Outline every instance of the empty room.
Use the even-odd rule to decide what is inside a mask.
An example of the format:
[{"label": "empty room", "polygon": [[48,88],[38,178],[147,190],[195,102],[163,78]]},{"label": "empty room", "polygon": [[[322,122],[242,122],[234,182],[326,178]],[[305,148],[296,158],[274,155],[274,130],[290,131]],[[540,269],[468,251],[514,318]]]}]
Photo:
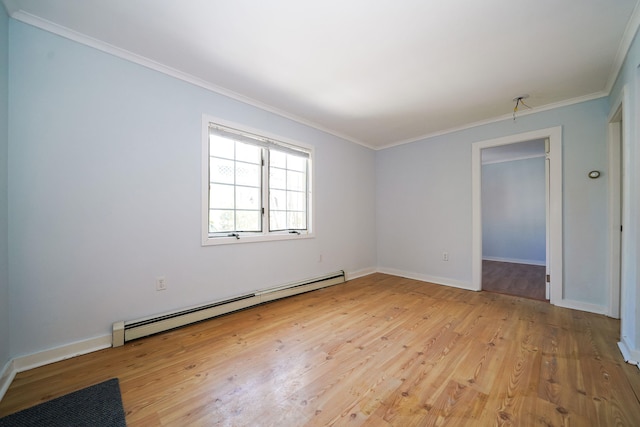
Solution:
[{"label": "empty room", "polygon": [[640,424],[640,201],[640,39],[640,0],[501,1],[347,1],[3,0],[0,9],[0,425],[203,426],[441,426],[635,426]]}]

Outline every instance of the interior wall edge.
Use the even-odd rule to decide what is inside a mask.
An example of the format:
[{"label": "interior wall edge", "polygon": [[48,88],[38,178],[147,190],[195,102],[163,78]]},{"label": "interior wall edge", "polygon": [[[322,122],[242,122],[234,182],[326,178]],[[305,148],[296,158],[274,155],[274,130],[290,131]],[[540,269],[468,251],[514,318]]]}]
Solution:
[{"label": "interior wall edge", "polygon": [[619,343],[618,341],[618,347],[623,357],[625,362],[631,364],[636,365],[640,370],[640,351],[632,350],[628,342],[623,337]]},{"label": "interior wall edge", "polygon": [[432,276],[414,272],[406,271],[392,268],[380,267],[377,272],[397,276],[430,283],[472,291],[476,291],[476,289],[472,288],[471,283],[464,281],[460,281],[444,277]]},{"label": "interior wall edge", "polygon": [[554,303],[555,306],[581,311],[590,312],[595,314],[599,314],[603,315],[608,316],[609,311],[608,306],[604,305],[599,305],[593,304],[562,298]]},{"label": "interior wall edge", "polygon": [[10,359],[5,365],[0,373],[0,401],[1,401],[12,382],[17,372],[16,372],[13,359]]},{"label": "interior wall edge", "polygon": [[345,271],[346,279],[347,281],[355,279],[379,272],[378,271],[376,267],[369,267],[367,268],[358,270],[349,272],[350,271]]}]

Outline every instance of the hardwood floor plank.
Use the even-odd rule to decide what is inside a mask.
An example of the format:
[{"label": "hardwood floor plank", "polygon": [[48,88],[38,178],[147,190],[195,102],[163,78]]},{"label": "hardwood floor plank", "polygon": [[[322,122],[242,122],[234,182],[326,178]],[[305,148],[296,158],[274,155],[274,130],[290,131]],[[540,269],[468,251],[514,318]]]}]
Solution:
[{"label": "hardwood floor plank", "polygon": [[375,274],[343,284],[259,306],[186,327],[17,374],[0,406],[2,416],[115,376],[119,378],[128,426],[240,425],[307,426],[341,425],[350,426],[516,426],[637,425],[640,418],[640,370],[624,363],[616,345],[620,322],[603,316],[555,307],[544,302],[486,292],[471,292],[383,274]]}]

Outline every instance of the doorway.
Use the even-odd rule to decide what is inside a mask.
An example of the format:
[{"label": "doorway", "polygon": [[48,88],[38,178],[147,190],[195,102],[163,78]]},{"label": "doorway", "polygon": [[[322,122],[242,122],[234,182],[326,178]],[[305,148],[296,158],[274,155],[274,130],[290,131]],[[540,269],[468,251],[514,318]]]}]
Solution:
[{"label": "doorway", "polygon": [[546,138],[481,149],[482,169],[481,198],[482,208],[482,290],[544,301],[548,301],[549,295],[546,284],[547,246],[547,216],[548,183],[546,163],[546,155],[548,144]]},{"label": "doorway", "polygon": [[487,148],[504,146],[527,141],[547,139],[549,141],[548,160],[548,171],[545,175],[549,177],[548,186],[548,219],[546,223],[546,249],[547,265],[548,298],[553,305],[561,302],[563,294],[562,232],[562,127],[549,128],[478,142],[472,144],[472,287],[476,290],[482,290],[482,263],[483,253],[482,242],[482,150]]},{"label": "doorway", "polygon": [[[609,172],[610,170],[609,191],[610,257],[609,261],[610,271],[610,286],[609,317],[620,318],[620,339],[618,346],[625,360],[631,363],[639,359],[633,353],[635,329],[635,297],[633,275],[632,269],[636,266],[631,254],[630,243],[632,239],[632,227],[630,226],[631,210],[628,201],[632,199],[629,192],[630,188],[631,141],[630,136],[633,120],[629,115],[630,91],[625,84],[619,95],[611,104],[608,126]],[[637,81],[640,81],[640,67],[637,72]]]},{"label": "doorway", "polygon": [[623,194],[624,172],[623,149],[624,145],[623,134],[623,106],[621,102],[610,117],[608,133],[609,145],[609,194],[610,236],[610,294],[609,317],[620,318],[620,294],[622,275],[622,265],[623,225],[624,199]]}]

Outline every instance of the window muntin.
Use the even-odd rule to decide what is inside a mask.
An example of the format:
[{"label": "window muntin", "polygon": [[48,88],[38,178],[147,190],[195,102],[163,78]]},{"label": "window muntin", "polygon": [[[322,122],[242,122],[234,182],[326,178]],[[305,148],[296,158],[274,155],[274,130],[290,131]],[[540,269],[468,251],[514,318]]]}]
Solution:
[{"label": "window muntin", "polygon": [[209,122],[206,148],[206,161],[208,190],[206,196],[206,233],[202,244],[212,244],[218,242],[233,243],[233,240],[255,241],[256,237],[292,238],[310,234],[311,180],[310,150]]}]

